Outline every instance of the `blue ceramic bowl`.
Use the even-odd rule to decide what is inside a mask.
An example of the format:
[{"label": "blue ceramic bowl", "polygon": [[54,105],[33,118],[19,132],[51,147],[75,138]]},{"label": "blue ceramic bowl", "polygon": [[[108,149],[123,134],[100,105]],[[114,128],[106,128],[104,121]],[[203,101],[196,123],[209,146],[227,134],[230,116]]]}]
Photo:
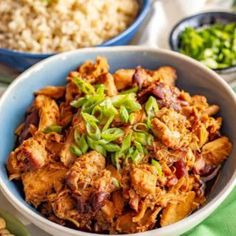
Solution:
[{"label": "blue ceramic bowl", "polygon": [[32,207],[25,202],[21,189],[13,182],[9,181],[5,166],[9,153],[13,149],[15,141],[14,131],[18,124],[23,121],[25,112],[30,105],[34,98],[33,92],[47,85],[62,85],[66,83],[65,79],[68,73],[86,60],[94,60],[98,55],[108,57],[111,73],[120,68],[133,68],[140,65],[150,69],[156,68],[162,65],[171,65],[177,69],[178,77],[178,86],[187,91],[193,94],[201,94],[205,95],[210,103],[218,104],[221,108],[221,114],[224,122],[223,131],[230,139],[233,143],[233,152],[221,170],[217,184],[210,194],[206,205],[188,217],[172,225],[165,227],[134,235],[143,236],[172,236],[179,235],[190,229],[202,221],[218,207],[234,187],[236,180],[236,128],[235,124],[236,116],[236,97],[229,85],[214,72],[193,59],[174,52],[148,48],[127,46],[128,47],[97,48],[83,49],[59,54],[49,58],[32,67],[21,75],[12,83],[4,94],[0,101],[0,188],[8,200],[27,218],[35,224],[53,235],[68,236],[93,236],[94,234],[78,231],[64,227],[50,221],[43,217]]},{"label": "blue ceramic bowl", "polygon": [[[175,25],[172,30],[169,37],[169,44],[171,49],[178,52],[179,50],[179,39],[181,34],[187,26],[188,27],[199,28],[201,27],[210,25],[218,23],[225,24],[233,22],[236,22],[236,13],[224,12],[206,12],[202,13],[187,17],[182,20]],[[236,71],[236,66],[232,66],[227,68],[221,69],[214,69],[217,73],[222,74],[226,74],[235,73]]]},{"label": "blue ceramic bowl", "polygon": [[[34,64],[46,58],[55,54],[56,53],[32,53],[28,52],[18,51],[2,48],[0,48],[0,63],[2,63],[20,72],[24,71],[25,70]],[[98,47],[111,46],[116,46],[125,45],[129,43],[134,36],[143,21],[147,15],[149,11],[151,3],[151,0],[138,0],[140,4],[140,10],[138,15],[134,22],[124,31],[115,37],[105,42],[100,45],[98,45]]]}]

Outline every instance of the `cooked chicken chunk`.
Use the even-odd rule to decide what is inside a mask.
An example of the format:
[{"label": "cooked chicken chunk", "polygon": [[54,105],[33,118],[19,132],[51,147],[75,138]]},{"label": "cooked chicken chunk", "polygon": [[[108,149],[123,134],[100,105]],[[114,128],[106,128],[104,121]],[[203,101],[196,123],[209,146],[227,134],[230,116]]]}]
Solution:
[{"label": "cooked chicken chunk", "polygon": [[76,207],[76,201],[72,196],[71,192],[69,190],[65,190],[56,195],[52,196],[50,200],[52,207],[53,210],[56,216],[60,219],[67,220],[71,222],[78,227],[85,227],[88,221],[88,219],[81,215],[78,211]]},{"label": "cooked chicken chunk", "polygon": [[39,116],[40,118],[38,130],[40,131],[44,131],[49,126],[57,124],[59,116],[59,110],[58,106],[54,100],[46,96],[42,95],[38,95],[36,98],[35,104],[37,108],[38,110],[39,108]]},{"label": "cooked chicken chunk", "polygon": [[130,175],[131,175],[131,179],[132,185],[136,192],[142,197],[144,197],[150,194],[155,194],[155,191],[157,179],[156,171],[154,166],[148,165],[143,164],[143,165],[136,166],[132,168]]},{"label": "cooked chicken chunk", "polygon": [[74,161],[76,158],[76,157],[70,150],[70,148],[74,141],[74,129],[71,128],[69,131],[69,132],[64,143],[63,144],[60,154],[60,159],[62,163],[66,166],[70,166]]},{"label": "cooked chicken chunk", "polygon": [[171,203],[169,203],[165,209],[164,209],[162,214],[160,223],[162,227],[172,224],[184,218],[190,214],[194,209],[194,204],[195,192],[192,191],[187,193],[182,193],[180,198],[178,201]]},{"label": "cooked chicken chunk", "polygon": [[186,146],[190,141],[191,139],[191,134],[189,130],[190,124],[186,118],[182,115],[171,109],[162,108],[159,112],[158,111],[157,118],[152,119],[152,132],[153,130],[155,136],[160,139],[162,143],[171,148],[176,149]]},{"label": "cooked chicken chunk", "polygon": [[113,74],[116,87],[119,90],[126,89],[130,87],[131,86],[132,86],[133,77],[135,70],[131,69],[122,69],[118,70]]},{"label": "cooked chicken chunk", "polygon": [[43,95],[49,97],[53,99],[58,99],[64,96],[65,92],[65,87],[60,86],[62,87],[57,86],[59,87],[53,86],[49,86],[45,87],[39,90],[34,94],[39,95]]},{"label": "cooked chicken chunk", "polygon": [[81,77],[86,79],[87,80],[91,83],[95,82],[99,76],[105,73],[108,73],[109,71],[109,65],[106,58],[102,57],[97,57],[96,62],[94,63],[90,61],[88,61],[80,66],[78,69],[78,71]]},{"label": "cooked chicken chunk", "polygon": [[23,183],[26,200],[28,202],[32,204],[36,207],[41,203],[47,201],[48,196],[52,193],[60,191],[63,185],[63,181],[67,170],[63,165],[59,164],[49,164],[49,165],[43,168],[33,171],[27,172],[22,175],[22,183]]},{"label": "cooked chicken chunk", "polygon": [[232,145],[227,137],[222,137],[215,140],[204,145],[202,149],[202,155],[205,160],[209,163],[213,165],[218,165],[222,163],[227,157],[230,153],[232,148]]},{"label": "cooked chicken chunk", "polygon": [[177,78],[176,70],[172,67],[168,66],[162,66],[157,70],[153,71],[152,75],[153,81],[159,81],[170,86],[174,86],[175,85],[175,81]]},{"label": "cooked chicken chunk", "polygon": [[104,84],[106,91],[107,95],[110,96],[114,96],[118,94],[118,93],[114,80],[113,76],[109,73],[105,73],[107,74],[102,74],[98,79],[98,83],[100,83]]},{"label": "cooked chicken chunk", "polygon": [[9,157],[7,166],[9,171],[10,175],[18,174],[29,170],[33,170],[38,169],[45,165],[47,162],[47,152],[45,148],[46,142],[45,138],[43,134],[38,133],[38,134],[24,141],[15,151],[11,152]]},{"label": "cooked chicken chunk", "polygon": [[93,182],[94,181],[94,177],[100,173],[105,167],[105,158],[99,153],[95,151],[92,151],[88,153],[79,157],[74,163],[67,174],[67,183],[70,187],[73,190],[77,190],[82,189]]}]

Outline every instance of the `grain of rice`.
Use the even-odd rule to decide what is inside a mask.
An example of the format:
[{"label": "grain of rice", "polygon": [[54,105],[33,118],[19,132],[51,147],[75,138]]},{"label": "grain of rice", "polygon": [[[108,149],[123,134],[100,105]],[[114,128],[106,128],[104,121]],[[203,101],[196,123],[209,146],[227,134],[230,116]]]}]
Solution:
[{"label": "grain of rice", "polygon": [[97,45],[117,35],[126,29],[134,20],[137,15],[139,7],[137,0],[53,0],[49,1],[39,0],[0,0],[0,14],[1,18],[0,31],[0,48],[7,48],[20,51],[41,52],[47,53],[52,52],[57,52],[71,50],[78,48]]}]

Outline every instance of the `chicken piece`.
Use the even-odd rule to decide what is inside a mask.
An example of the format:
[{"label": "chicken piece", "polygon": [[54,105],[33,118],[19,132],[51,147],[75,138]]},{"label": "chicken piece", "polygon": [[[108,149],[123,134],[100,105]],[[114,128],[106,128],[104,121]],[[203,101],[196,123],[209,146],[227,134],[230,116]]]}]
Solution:
[{"label": "chicken piece", "polygon": [[[156,220],[156,219],[162,208],[161,207],[157,207],[152,210],[153,209],[147,209],[145,212],[145,213],[141,219],[137,222],[138,224],[137,231],[139,232],[143,232],[153,228],[155,226]],[[135,216],[133,219],[134,223],[135,221],[134,220]]]},{"label": "chicken piece", "polygon": [[38,95],[35,100],[35,105],[39,111],[39,116],[40,118],[38,130],[40,131],[44,131],[49,126],[57,124],[57,123],[59,116],[59,110],[58,106],[54,100],[46,96],[42,95]]},{"label": "chicken piece", "polygon": [[212,116],[218,113],[220,109],[218,105],[212,105],[210,106],[206,109],[204,113],[208,115],[208,116]]},{"label": "chicken piece", "polygon": [[165,209],[164,209],[162,214],[160,223],[162,227],[172,224],[184,218],[190,214],[194,209],[195,205],[194,204],[195,192],[191,191],[190,192],[184,193],[183,193],[180,195],[180,199],[175,202],[173,202],[169,203]]},{"label": "chicken piece", "polygon": [[222,163],[228,156],[230,153],[232,149],[232,145],[227,137],[221,137],[204,145],[202,149],[202,156],[206,161],[207,162],[213,165],[218,165]]},{"label": "chicken piece", "polygon": [[59,192],[63,186],[63,181],[67,170],[63,165],[59,164],[49,164],[49,165],[43,168],[39,169],[35,171],[31,171],[23,174],[22,177],[22,181],[24,189],[25,196],[27,202],[32,204],[36,207],[41,203],[47,201],[47,199],[48,195],[55,192]]},{"label": "chicken piece", "polygon": [[70,104],[70,102],[72,102],[75,98],[81,94],[81,93],[76,85],[77,84],[75,84],[72,82],[70,76],[68,79],[69,81],[66,86],[65,98],[66,104]]},{"label": "chicken piece", "polygon": [[65,94],[65,87],[61,86],[55,87],[57,86],[49,86],[45,87],[41,89],[34,93],[37,95],[43,95],[49,97],[53,99],[58,99],[64,96]]},{"label": "chicken piece", "polygon": [[39,133],[35,135],[35,136],[28,139],[23,142],[19,147],[14,150],[16,151],[11,152],[8,159],[7,167],[11,178],[12,175],[17,174],[19,175],[20,173],[25,172],[29,170],[35,170],[40,168],[44,166],[47,162],[47,152],[45,148],[46,142],[44,135],[40,133]]},{"label": "chicken piece", "polygon": [[76,160],[70,169],[67,174],[67,184],[73,191],[82,189],[93,182],[94,181],[94,177],[100,173],[105,167],[105,158],[99,153],[95,151],[91,151],[81,156],[77,159]]},{"label": "chicken piece", "polygon": [[119,69],[121,70],[117,70],[113,75],[115,83],[117,89],[120,90],[126,89],[132,86],[133,78],[133,77],[135,70],[131,69]]},{"label": "chicken piece", "polygon": [[157,178],[155,167],[150,165],[145,164],[141,164],[143,165],[134,166],[131,171],[130,175],[131,179],[131,187],[133,187],[137,194],[138,193],[141,197],[145,197],[148,195],[154,195],[156,186]]},{"label": "chicken piece", "polygon": [[130,212],[117,218],[116,222],[115,223],[115,230],[120,233],[135,233],[137,232],[138,224],[134,222],[133,221],[134,213],[132,212]]},{"label": "chicken piece", "polygon": [[76,157],[70,150],[71,145],[74,143],[74,130],[75,129],[71,128],[68,133],[65,141],[59,155],[60,155],[60,159],[63,164],[68,167],[69,166],[73,163],[76,158]]},{"label": "chicken piece", "polygon": [[72,106],[69,103],[69,105],[64,102],[63,101],[60,105],[59,109],[60,111],[60,119],[59,124],[64,127],[67,127],[69,125],[73,118]]},{"label": "chicken piece", "polygon": [[106,219],[110,222],[112,222],[115,215],[115,210],[113,202],[112,202],[108,200],[107,199],[104,205],[101,209],[101,210],[105,216]]},{"label": "chicken piece", "polygon": [[114,193],[113,191],[111,198],[114,205],[115,214],[117,215],[121,215],[123,211],[125,204],[125,200],[122,193],[120,192],[122,191],[115,191]]},{"label": "chicken piece", "polygon": [[46,144],[45,146],[50,158],[50,160],[59,161],[59,156],[61,152],[63,145],[62,140],[63,136],[55,132],[51,132],[45,135],[46,142]]},{"label": "chicken piece", "polygon": [[37,127],[39,122],[39,117],[38,110],[37,110],[34,108],[33,108],[27,113],[26,118],[24,124],[23,124],[21,132],[19,133],[18,142],[20,144],[22,144],[22,142],[32,136],[32,131],[31,133],[32,127],[33,126],[37,131]]},{"label": "chicken piece", "polygon": [[167,85],[171,86],[175,86],[175,82],[177,78],[176,70],[172,67],[168,66],[162,66],[157,70],[153,71],[152,76],[152,81],[159,81]]},{"label": "chicken piece", "polygon": [[150,85],[153,81],[153,79],[147,71],[143,68],[139,66],[135,69],[135,70],[134,74],[132,80],[133,78],[133,84],[137,84],[140,90],[141,89],[143,88],[141,87],[146,87]]},{"label": "chicken piece", "polygon": [[73,223],[73,224],[79,228],[80,227],[85,227],[88,223],[89,219],[88,218],[90,217],[80,214],[77,209],[77,205],[76,200],[72,197],[72,193],[68,190],[63,190],[65,191],[62,191],[58,194],[50,196],[50,201],[55,215],[60,219],[66,220]]},{"label": "chicken piece", "polygon": [[191,105],[196,109],[199,111],[204,113],[209,106],[207,102],[207,100],[205,96],[195,95],[191,97]]},{"label": "chicken piece", "polygon": [[109,65],[106,58],[104,57],[97,57],[95,63],[91,62],[92,61],[87,61],[81,65],[78,69],[78,71],[81,77],[87,80],[91,83],[95,82],[99,76],[105,73],[108,73],[109,71]]},{"label": "chicken piece", "polygon": [[118,93],[114,80],[113,76],[109,73],[105,73],[107,74],[103,74],[98,78],[97,82],[100,83],[104,84],[104,87],[105,85],[107,95],[111,97],[114,96],[116,96]]},{"label": "chicken piece", "polygon": [[171,109],[163,108],[158,112],[157,117],[152,120],[152,130],[155,136],[160,139],[162,143],[171,148],[176,149],[189,145],[189,144],[191,140],[191,133],[188,128],[190,128],[190,124],[186,117],[182,115]]},{"label": "chicken piece", "polygon": [[86,133],[86,124],[81,114],[81,110],[77,110],[79,111],[74,115],[72,122],[73,127],[78,131],[81,135]]}]

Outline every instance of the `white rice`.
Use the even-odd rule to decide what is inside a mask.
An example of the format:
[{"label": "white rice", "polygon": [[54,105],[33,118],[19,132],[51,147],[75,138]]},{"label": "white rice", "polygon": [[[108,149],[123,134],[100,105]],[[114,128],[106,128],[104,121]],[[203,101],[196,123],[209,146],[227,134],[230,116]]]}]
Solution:
[{"label": "white rice", "polygon": [[0,48],[6,48],[23,51],[48,53],[51,52],[58,52],[72,50],[78,48],[97,45],[117,35],[123,31],[133,22],[137,15],[139,7],[137,0],[0,0]]}]

